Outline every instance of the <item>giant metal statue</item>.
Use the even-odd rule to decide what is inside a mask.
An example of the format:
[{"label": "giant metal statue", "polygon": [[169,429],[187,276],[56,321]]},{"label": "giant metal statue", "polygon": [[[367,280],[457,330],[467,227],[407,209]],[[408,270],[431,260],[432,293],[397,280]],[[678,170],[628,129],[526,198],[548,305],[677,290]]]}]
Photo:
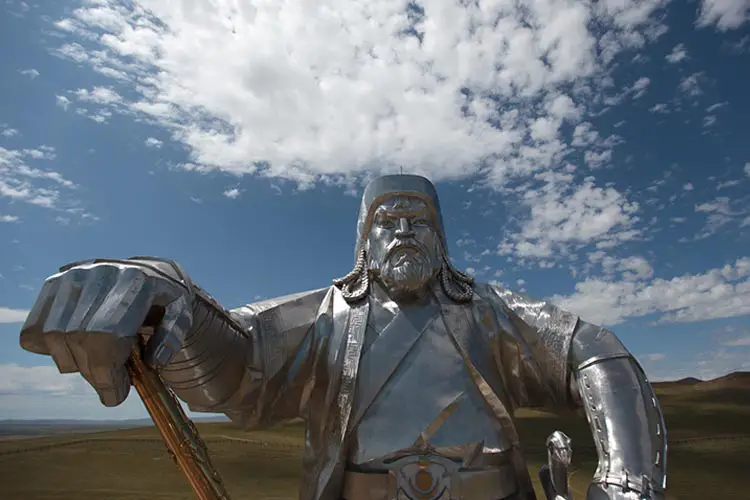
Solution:
[{"label": "giant metal statue", "polygon": [[[526,405],[560,411],[583,406],[593,434],[599,461],[587,499],[663,499],[666,482],[666,430],[659,405],[641,367],[614,334],[550,304],[491,285],[476,283],[451,265],[438,198],[433,185],[422,176],[392,175],[375,179],[365,188],[358,220],[354,269],[329,287],[225,310],[172,261],[146,257],[123,260],[99,259],[71,264],[48,278],[21,331],[21,346],[32,352],[51,355],[62,373],[80,372],[95,389],[104,405],[116,406],[126,398],[135,372],[126,368],[140,331],[151,331],[143,352],[145,365],[159,369],[160,379],[195,412],[223,412],[242,426],[264,425],[299,416],[307,422],[300,492],[300,500],[487,499],[530,500],[535,496],[514,423],[513,410]],[[540,473],[547,497],[568,500],[566,469],[570,456],[570,441],[558,431],[549,437],[550,465]]]}]

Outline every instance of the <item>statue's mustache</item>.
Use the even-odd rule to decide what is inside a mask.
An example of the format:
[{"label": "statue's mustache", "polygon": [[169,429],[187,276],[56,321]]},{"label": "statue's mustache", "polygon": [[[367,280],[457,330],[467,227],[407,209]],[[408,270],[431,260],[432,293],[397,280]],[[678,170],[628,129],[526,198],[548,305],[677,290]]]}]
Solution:
[{"label": "statue's mustache", "polygon": [[397,239],[388,245],[386,251],[385,260],[388,261],[399,251],[411,249],[425,256],[428,254],[427,248],[423,244],[416,240],[399,240]]}]

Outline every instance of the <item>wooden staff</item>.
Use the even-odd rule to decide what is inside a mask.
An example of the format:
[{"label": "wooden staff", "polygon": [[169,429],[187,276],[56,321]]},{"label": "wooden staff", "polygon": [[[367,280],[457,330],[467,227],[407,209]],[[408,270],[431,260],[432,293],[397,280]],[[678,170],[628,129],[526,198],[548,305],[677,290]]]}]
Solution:
[{"label": "wooden staff", "polygon": [[[199,500],[231,500],[217,469],[211,463],[207,449],[192,421],[187,417],[172,391],[167,388],[157,373],[145,364],[141,355],[142,342],[138,342],[133,351],[127,365],[131,381],[143,402],[163,439],[169,452],[183,473]],[[153,333],[150,328],[142,328],[139,332],[139,339],[147,338]]]}]

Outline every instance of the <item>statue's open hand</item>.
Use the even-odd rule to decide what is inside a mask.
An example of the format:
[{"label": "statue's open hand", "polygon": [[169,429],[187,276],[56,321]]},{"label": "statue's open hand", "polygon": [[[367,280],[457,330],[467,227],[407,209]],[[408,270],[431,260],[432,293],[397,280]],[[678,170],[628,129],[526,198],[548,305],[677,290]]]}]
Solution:
[{"label": "statue's open hand", "polygon": [[61,373],[79,372],[95,389],[104,405],[117,406],[128,396],[130,382],[125,364],[132,351],[138,330],[147,318],[157,323],[155,333],[146,346],[145,361],[152,365],[165,365],[182,346],[184,338],[192,323],[192,301],[190,289],[149,267],[125,261],[96,261],[74,266],[50,277],[46,281],[22,328],[20,343],[27,350],[42,354],[51,355]]}]

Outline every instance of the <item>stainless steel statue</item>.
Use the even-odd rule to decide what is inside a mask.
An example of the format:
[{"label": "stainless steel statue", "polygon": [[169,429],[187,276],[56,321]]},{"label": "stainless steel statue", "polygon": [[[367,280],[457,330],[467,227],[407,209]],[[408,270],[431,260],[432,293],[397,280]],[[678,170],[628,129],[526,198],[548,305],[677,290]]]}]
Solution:
[{"label": "stainless steel statue", "polygon": [[[47,280],[21,332],[21,345],[29,351],[51,355],[61,372],[80,372],[96,390],[105,406],[116,406],[126,398],[130,386],[125,366],[140,326],[155,327],[146,351],[146,362],[159,367],[168,386],[195,411],[222,412],[244,426],[257,426],[292,417],[302,417],[308,422],[299,497],[304,500],[437,499],[535,499],[514,423],[514,408],[538,405],[552,410],[584,407],[598,450],[599,463],[587,499],[663,499],[666,482],[666,432],[659,405],[641,367],[614,334],[547,303],[491,285],[477,283],[451,266],[437,194],[431,182],[420,176],[394,175],[377,178],[365,188],[358,224],[354,270],[329,287],[226,310],[199,288],[175,262],[141,256],[125,260],[99,259],[68,265]],[[551,465],[542,473],[548,496],[569,499],[565,474],[571,447],[565,435],[556,432],[548,441]]]}]

